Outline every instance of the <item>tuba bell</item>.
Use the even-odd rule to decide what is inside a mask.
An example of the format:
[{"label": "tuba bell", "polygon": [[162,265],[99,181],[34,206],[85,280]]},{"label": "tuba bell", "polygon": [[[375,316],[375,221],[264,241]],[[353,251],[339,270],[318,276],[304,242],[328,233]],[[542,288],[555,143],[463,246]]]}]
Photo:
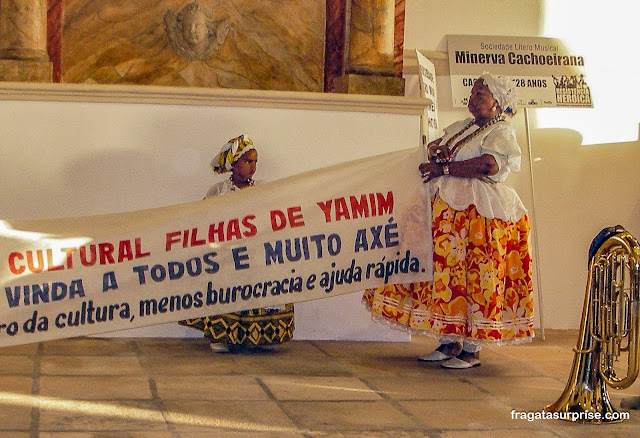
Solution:
[{"label": "tuba bell", "polygon": [[[556,402],[545,407],[545,412],[562,414],[555,418],[584,423],[613,423],[623,421],[624,417],[612,404],[607,391],[607,385],[617,389],[624,389],[633,384],[639,373],[640,309],[640,245],[636,239],[619,225],[603,229],[590,245],[588,278],[579,336],[569,379],[563,393]],[[621,356],[627,358],[627,366],[617,370]]]}]

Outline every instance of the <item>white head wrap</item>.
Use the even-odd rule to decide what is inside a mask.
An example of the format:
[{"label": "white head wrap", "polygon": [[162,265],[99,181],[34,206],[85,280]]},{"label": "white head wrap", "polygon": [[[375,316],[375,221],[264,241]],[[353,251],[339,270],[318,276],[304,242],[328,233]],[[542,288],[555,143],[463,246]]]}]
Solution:
[{"label": "white head wrap", "polygon": [[517,110],[517,101],[515,84],[509,77],[494,75],[488,73],[484,73],[480,77],[490,90],[494,98],[498,103],[503,111],[514,115]]},{"label": "white head wrap", "polygon": [[210,164],[216,173],[223,173],[231,171],[234,163],[237,162],[244,153],[255,148],[252,141],[248,136],[242,135],[231,139],[224,145],[219,153],[213,159]]}]

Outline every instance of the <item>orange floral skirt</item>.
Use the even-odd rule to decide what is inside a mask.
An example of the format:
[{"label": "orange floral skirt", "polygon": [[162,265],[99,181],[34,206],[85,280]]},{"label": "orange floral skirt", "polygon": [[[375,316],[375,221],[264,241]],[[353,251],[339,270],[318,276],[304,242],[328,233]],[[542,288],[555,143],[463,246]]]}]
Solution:
[{"label": "orange floral skirt", "polygon": [[462,211],[454,210],[436,194],[432,201],[433,215],[432,228],[434,239],[434,273],[433,282],[389,285],[365,291],[363,299],[375,319],[389,322],[393,326],[421,334],[432,334],[445,341],[456,341],[463,340],[474,343],[485,342],[504,344],[527,342],[534,338],[533,319],[533,294],[532,267],[529,243],[530,224],[526,215],[514,223],[496,219],[487,219],[481,216],[473,204]]}]

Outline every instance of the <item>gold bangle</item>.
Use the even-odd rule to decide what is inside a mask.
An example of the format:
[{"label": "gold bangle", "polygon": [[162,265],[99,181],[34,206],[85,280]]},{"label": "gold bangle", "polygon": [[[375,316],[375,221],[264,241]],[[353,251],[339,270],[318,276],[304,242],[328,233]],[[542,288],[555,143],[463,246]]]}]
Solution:
[{"label": "gold bangle", "polygon": [[450,173],[449,165],[447,164],[442,165],[443,175],[449,175]]}]

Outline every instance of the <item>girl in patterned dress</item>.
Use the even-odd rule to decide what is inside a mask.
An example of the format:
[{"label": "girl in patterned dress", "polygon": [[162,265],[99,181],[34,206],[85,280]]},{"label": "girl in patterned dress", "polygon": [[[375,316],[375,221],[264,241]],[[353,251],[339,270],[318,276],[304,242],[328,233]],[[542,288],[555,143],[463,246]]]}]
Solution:
[{"label": "girl in patterned dress", "polygon": [[[253,309],[220,315],[215,315],[181,321],[178,323],[200,330],[204,332],[204,336],[209,339],[211,347],[214,351],[221,353],[239,350],[243,348],[259,348],[263,350],[271,350],[273,346],[291,340],[294,329],[294,307],[292,303],[287,305]],[[216,173],[231,173],[230,177],[212,186],[207,193],[206,198],[222,195],[254,186],[253,176],[255,172],[258,158],[258,153],[251,140],[246,136],[242,135],[230,140],[223,147],[219,154],[212,160],[211,165]]]}]

